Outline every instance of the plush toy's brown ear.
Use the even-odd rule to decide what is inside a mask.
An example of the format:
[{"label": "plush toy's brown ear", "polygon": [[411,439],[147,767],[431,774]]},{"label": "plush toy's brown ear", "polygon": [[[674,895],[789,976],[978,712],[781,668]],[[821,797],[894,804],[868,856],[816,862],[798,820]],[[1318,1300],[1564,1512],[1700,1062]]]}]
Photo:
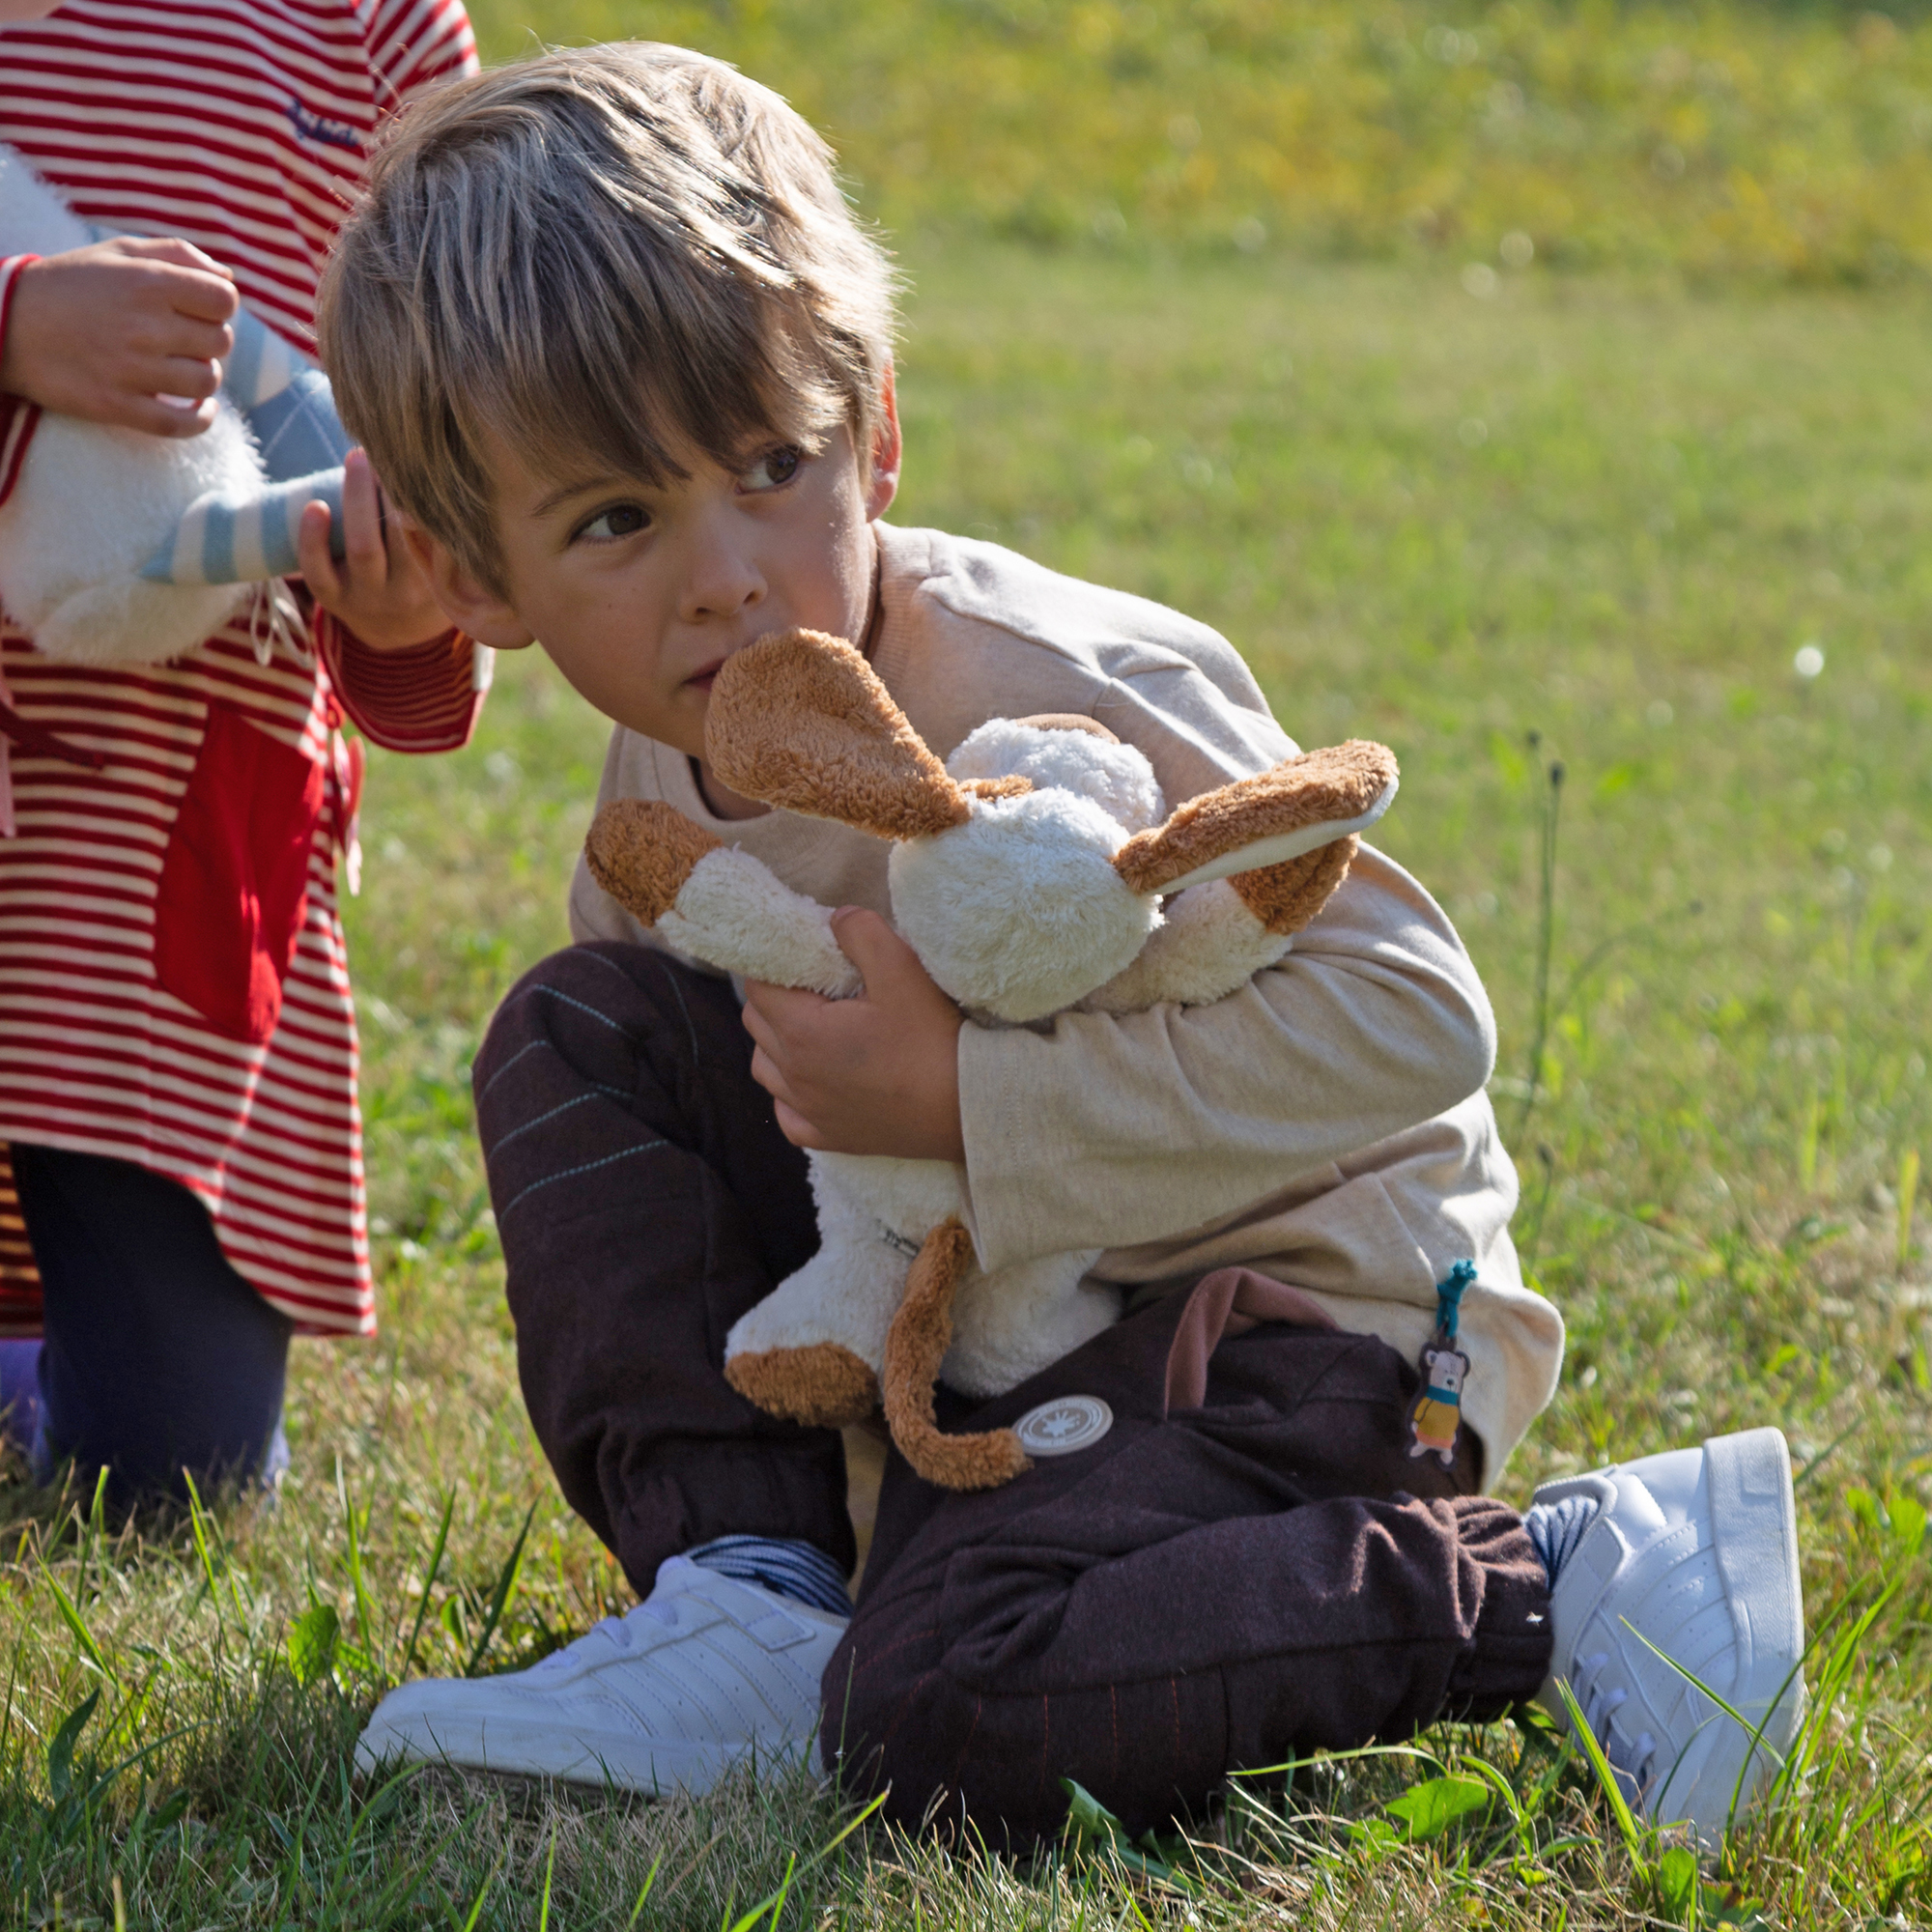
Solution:
[{"label": "plush toy's brown ear", "polygon": [[723,784],[751,798],[810,815],[836,820],[883,838],[900,839],[931,834],[964,822],[970,813],[967,799],[916,731],[861,653],[845,641],[803,630],[760,639],[728,658],[715,678],[705,723],[706,756]]},{"label": "plush toy's brown ear", "polygon": [[1135,894],[1171,893],[1207,881],[1282,865],[1368,829],[1391,804],[1399,781],[1395,755],[1380,744],[1357,740],[1297,755],[1257,776],[1228,783],[1179,807],[1162,826],[1137,835],[1116,854],[1113,864]]},{"label": "plush toy's brown ear", "polygon": [[654,925],[671,906],[698,861],[723,842],[670,806],[662,802],[622,799],[610,802],[597,813],[585,840],[585,862],[594,881],[645,925]]},{"label": "plush toy's brown ear", "polygon": [[1348,874],[1360,841],[1353,835],[1335,840],[1300,858],[1230,875],[1230,886],[1266,930],[1277,935],[1291,935],[1304,928],[1321,910]]}]

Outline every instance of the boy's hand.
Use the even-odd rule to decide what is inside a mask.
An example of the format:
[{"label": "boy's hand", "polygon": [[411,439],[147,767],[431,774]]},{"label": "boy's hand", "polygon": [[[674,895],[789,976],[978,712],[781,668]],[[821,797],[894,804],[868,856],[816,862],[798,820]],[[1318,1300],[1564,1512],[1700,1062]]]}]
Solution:
[{"label": "boy's hand", "polygon": [[229,270],[185,240],[116,238],[32,263],[18,273],[0,355],[0,390],[39,405],[49,412],[166,437],[195,437],[213,420],[220,361],[233,348],[233,332],[227,326],[239,303]]},{"label": "boy's hand", "polygon": [[752,1074],[774,1096],[780,1128],[794,1145],[822,1151],[963,1161],[965,1152],[959,1112],[957,1039],[963,1021],[959,1010],[928,976],[912,950],[878,915],[863,909],[843,909],[834,916],[834,938],[862,975],[866,989],[857,999],[838,1001],[759,981],[748,981],[743,1019],[755,1043]]},{"label": "boy's hand", "polygon": [[357,447],[347,455],[343,495],[345,556],[339,565],[329,554],[330,509],[327,503],[311,502],[304,507],[298,534],[298,551],[305,582],[318,602],[367,646],[378,651],[400,650],[440,637],[452,628],[432,595],[428,581],[411,554],[393,510],[385,517],[381,488],[366,453]]}]

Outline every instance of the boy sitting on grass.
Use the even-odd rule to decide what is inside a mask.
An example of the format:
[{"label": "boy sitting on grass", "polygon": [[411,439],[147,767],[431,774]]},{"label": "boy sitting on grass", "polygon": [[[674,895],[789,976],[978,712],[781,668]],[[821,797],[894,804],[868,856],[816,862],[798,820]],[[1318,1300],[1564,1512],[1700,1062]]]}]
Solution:
[{"label": "boy sitting on grass", "polygon": [[[1775,1430],[1729,1437],[1549,1486],[1525,1518],[1481,1492],[1554,1388],[1563,1338],[1555,1310],[1522,1286],[1506,1229],[1518,1190],[1486,1096],[1494,1025],[1457,934],[1419,885],[1369,848],[1281,964],[1211,1008],[1063,1016],[1043,1030],[971,1028],[886,923],[886,843],[735,796],[705,767],[703,722],[719,666],[761,635],[801,626],[856,640],[925,741],[943,755],[988,717],[1060,713],[1095,721],[1147,753],[1172,805],[1293,753],[1239,657],[1214,633],[1151,604],[1059,577],[995,546],[884,525],[901,462],[892,379],[892,271],[838,195],[825,146],[777,97],[702,56],[635,43],[545,54],[414,106],[376,163],[324,291],[322,340],[346,422],[370,447],[451,622],[497,649],[541,642],[576,689],[616,723],[600,798],[664,799],[829,905],[866,989],[852,1002],[720,979],[672,955],[578,873],[570,909],[578,945],[537,966],[508,996],[478,1057],[474,1081],[527,1405],[566,1498],[618,1555],[642,1602],[522,1674],[404,1686],[377,1709],[357,1762],[415,1757],[640,1789],[703,1788],[738,1760],[818,1747],[856,1784],[890,1781],[890,1816],[916,1823],[933,1804],[1009,1843],[1056,1833],[1074,1777],[1136,1830],[1203,1804],[1231,1771],[1505,1711],[1568,1681],[1608,1756],[1654,1817],[1717,1829],[1772,1760],[1656,1652],[1675,1658],[1782,1746],[1795,1724],[1802,1625],[1789,1462]],[[803,1148],[958,1161],[981,1264],[1104,1246],[1095,1275],[1129,1292],[1122,1321],[1007,1397],[941,1403],[948,1427],[997,1428],[1055,1403],[1085,1423],[1009,1487],[971,1494],[930,1489],[892,1455],[857,1611],[840,1436],[773,1419],[733,1393],[720,1367],[725,1330],[816,1247]],[[1468,1381],[1452,1463],[1414,1454],[1415,1355],[1434,1330],[1439,1279],[1474,1258],[1461,1317]]]}]

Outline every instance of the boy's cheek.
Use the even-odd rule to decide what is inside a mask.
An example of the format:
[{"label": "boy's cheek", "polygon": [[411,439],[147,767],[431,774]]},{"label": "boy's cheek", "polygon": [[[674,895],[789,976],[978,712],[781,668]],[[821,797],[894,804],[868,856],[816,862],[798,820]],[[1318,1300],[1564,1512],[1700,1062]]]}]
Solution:
[{"label": "boy's cheek", "polygon": [[576,652],[545,643],[546,653],[578,695],[614,724],[692,756],[702,757],[708,694],[682,683],[663,690],[634,663],[612,662],[604,652]]}]

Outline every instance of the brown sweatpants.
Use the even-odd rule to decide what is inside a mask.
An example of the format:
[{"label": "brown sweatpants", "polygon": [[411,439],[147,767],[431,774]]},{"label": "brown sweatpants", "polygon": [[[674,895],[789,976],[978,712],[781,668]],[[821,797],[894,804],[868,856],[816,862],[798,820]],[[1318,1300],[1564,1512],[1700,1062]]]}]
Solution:
[{"label": "brown sweatpants", "polygon": [[[1152,1303],[1009,1395],[979,1405],[941,1390],[940,1420],[949,1430],[999,1426],[1069,1393],[1100,1398],[1115,1419],[1088,1449],[1047,1458],[1008,1487],[968,1496],[931,1489],[890,1454],[858,1611],[826,1674],[823,1751],[855,1787],[891,1782],[888,1816],[915,1823],[934,1802],[1004,1843],[1052,1835],[1067,1810],[1060,1778],[1076,1777],[1137,1831],[1200,1805],[1231,1771],[1406,1734],[1443,1715],[1493,1716],[1536,1691],[1550,1657],[1545,1575],[1515,1512],[1475,1494],[1472,1452],[1451,1468],[1406,1454],[1415,1371],[1377,1338],[1276,1321],[1234,1332],[1230,1270]],[[732,1392],[720,1372],[725,1330],[817,1245],[803,1156],[779,1134],[728,986],[646,950],[607,943],[568,949],[525,976],[497,1015],[474,1069],[478,1111],[529,1413],[567,1499],[614,1551],[640,1594],[665,1557],[729,1532],[803,1539],[852,1564],[841,1438],[767,1418]]]}]

